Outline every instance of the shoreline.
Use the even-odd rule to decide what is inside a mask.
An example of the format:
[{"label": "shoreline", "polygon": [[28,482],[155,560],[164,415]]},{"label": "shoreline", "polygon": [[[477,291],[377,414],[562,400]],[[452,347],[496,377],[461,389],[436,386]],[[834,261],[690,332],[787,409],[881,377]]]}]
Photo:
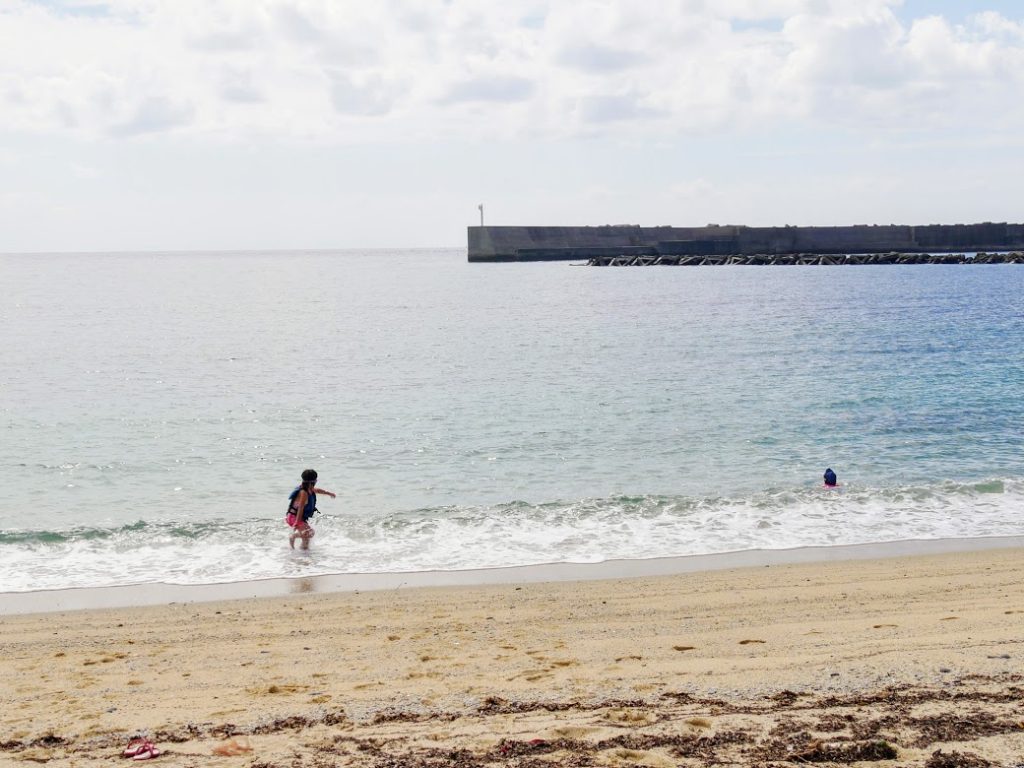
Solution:
[{"label": "shoreline", "polygon": [[939,539],[915,539],[847,545],[803,547],[774,550],[741,550],[732,552],[643,559],[609,560],[593,563],[553,563],[468,570],[331,574],[190,585],[155,582],[127,585],[0,593],[0,616],[140,607],[282,597],[299,594],[324,594],[443,587],[466,587],[506,584],[530,584],[548,582],[574,582],[666,576],[762,566],[767,567],[791,564],[884,559],[923,555],[976,552],[997,549],[1024,548],[1024,535]]},{"label": "shoreline", "polygon": [[227,756],[260,766],[408,766],[412,768],[564,765],[663,768],[672,766],[854,764],[878,760],[915,768],[1012,766],[1024,755],[1020,621],[1024,613],[1024,547],[999,548],[991,540],[987,549],[962,550],[965,542],[943,542],[946,551],[876,557],[838,558],[622,578],[383,589],[1,617],[0,761],[74,768],[111,765],[132,738],[143,734],[155,743],[167,765],[228,764]]}]

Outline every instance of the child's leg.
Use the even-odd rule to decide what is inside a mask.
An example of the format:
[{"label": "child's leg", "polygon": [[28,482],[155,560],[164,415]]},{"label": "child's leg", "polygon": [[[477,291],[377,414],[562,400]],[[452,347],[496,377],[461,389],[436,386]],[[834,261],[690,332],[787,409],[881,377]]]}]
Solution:
[{"label": "child's leg", "polygon": [[314,529],[304,521],[299,523],[293,530],[289,538],[290,547],[294,549],[294,543],[296,538],[302,538],[301,548],[308,551],[309,545],[309,541],[314,535]]}]

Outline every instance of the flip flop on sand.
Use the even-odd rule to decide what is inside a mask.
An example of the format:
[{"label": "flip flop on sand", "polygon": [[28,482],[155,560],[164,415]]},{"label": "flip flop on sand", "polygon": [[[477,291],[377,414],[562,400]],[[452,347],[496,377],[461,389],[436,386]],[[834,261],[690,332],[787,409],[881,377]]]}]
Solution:
[{"label": "flip flop on sand", "polygon": [[161,754],[161,751],[152,744],[148,744],[144,749],[132,758],[134,760],[145,760],[157,757]]},{"label": "flip flop on sand", "polygon": [[130,741],[122,753],[124,757],[128,757],[137,760],[144,760],[151,759],[160,755],[160,751],[150,740],[142,738],[137,738]]},{"label": "flip flop on sand", "polygon": [[142,738],[131,739],[122,753],[124,757],[133,757],[141,752],[145,746],[151,743],[146,739]]}]

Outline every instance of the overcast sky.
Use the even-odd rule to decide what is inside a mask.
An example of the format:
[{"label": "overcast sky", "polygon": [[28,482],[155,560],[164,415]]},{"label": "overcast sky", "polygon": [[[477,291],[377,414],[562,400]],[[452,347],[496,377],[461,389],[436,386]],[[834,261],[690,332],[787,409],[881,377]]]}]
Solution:
[{"label": "overcast sky", "polygon": [[944,223],[1024,220],[1024,2],[1017,0],[104,0],[0,0],[0,252],[462,246],[483,202],[487,224],[752,224]]}]

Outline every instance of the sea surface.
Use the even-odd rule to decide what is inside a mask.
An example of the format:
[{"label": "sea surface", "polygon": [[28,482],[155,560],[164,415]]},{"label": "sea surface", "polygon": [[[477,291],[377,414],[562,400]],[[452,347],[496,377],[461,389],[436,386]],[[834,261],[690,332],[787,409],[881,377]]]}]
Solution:
[{"label": "sea surface", "polygon": [[[586,268],[567,263],[467,264],[464,249],[391,251],[1,255],[0,268],[0,592],[157,582],[196,584],[321,574],[443,570],[904,540],[1024,535],[1024,266],[1008,265],[808,267]],[[313,548],[306,553],[289,550],[284,516],[288,494],[308,466],[338,498],[320,497]],[[823,489],[820,476],[828,465],[839,474],[840,489]]]}]

